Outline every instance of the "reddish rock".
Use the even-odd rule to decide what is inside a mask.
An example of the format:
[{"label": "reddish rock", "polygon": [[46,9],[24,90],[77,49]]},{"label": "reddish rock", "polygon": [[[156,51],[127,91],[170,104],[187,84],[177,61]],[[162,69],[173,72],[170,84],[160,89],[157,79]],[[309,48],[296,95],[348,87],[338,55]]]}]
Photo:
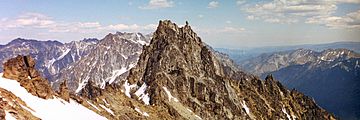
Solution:
[{"label": "reddish rock", "polygon": [[6,115],[4,110],[2,110],[4,109],[0,107],[0,120],[5,120],[5,115]]},{"label": "reddish rock", "polygon": [[24,56],[18,55],[17,57],[10,59],[6,62],[4,64],[4,72],[3,77],[6,78],[10,79],[17,80],[20,84],[23,87],[30,93],[35,96],[45,99],[53,98],[53,92],[50,86],[48,81],[40,76],[39,72],[35,69],[35,65],[36,63],[34,59],[29,56]]},{"label": "reddish rock", "polygon": [[64,82],[60,84],[59,92],[60,96],[60,97],[69,102],[70,96],[70,95],[66,82],[68,81],[65,80]]}]

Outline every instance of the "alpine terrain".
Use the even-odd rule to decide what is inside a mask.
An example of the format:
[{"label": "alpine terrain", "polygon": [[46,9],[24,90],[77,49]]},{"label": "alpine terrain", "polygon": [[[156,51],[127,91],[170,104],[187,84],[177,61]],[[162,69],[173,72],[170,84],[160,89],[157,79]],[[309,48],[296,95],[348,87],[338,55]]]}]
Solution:
[{"label": "alpine terrain", "polygon": [[68,119],[90,119],[105,120],[107,115],[99,112],[98,113],[90,109],[91,101],[77,97],[73,95],[70,95],[65,86],[63,85],[60,93],[53,91],[48,81],[40,76],[39,72],[35,68],[35,63],[34,59],[29,56],[18,56],[11,59],[4,63],[4,73],[0,73],[0,120],[16,120],[14,119],[22,120],[39,120],[43,119],[47,120]]},{"label": "alpine terrain", "polygon": [[[286,89],[269,75],[265,81],[251,75],[248,75],[240,71],[225,70],[223,66],[210,50],[193,31],[188,24],[180,28],[169,20],[159,21],[159,26],[154,34],[149,46],[145,46],[136,66],[130,70],[127,80],[121,82],[121,90],[127,97],[138,100],[138,102],[143,103],[141,106],[137,103],[132,105],[136,109],[142,108],[138,111],[146,112],[145,116],[157,116],[164,119],[334,119],[333,116],[317,106],[313,100],[294,90],[290,91]],[[116,99],[114,95],[109,95],[103,92],[106,98]],[[227,74],[231,72],[238,73],[231,76]]]},{"label": "alpine terrain", "polygon": [[287,51],[265,54],[259,56],[245,61],[240,66],[249,72],[258,74],[264,78],[267,74],[271,74],[279,80],[283,84],[290,89],[294,88],[314,98],[320,106],[340,117],[346,119],[360,119],[360,104],[357,102],[360,101],[360,89],[358,88],[360,75],[360,54],[350,50],[344,49],[328,49],[320,52],[304,49],[299,49],[297,50]]},{"label": "alpine terrain", "polygon": [[143,46],[149,44],[150,39],[150,35],[144,35],[140,33],[124,33],[118,32],[115,34],[109,34],[102,39],[99,43],[95,45],[92,51],[87,56],[80,60],[70,65],[66,68],[60,71],[54,78],[54,83],[53,87],[57,88],[66,79],[68,86],[71,91],[78,93],[84,88],[89,81],[98,87],[103,88],[108,84],[116,83],[122,80],[126,79],[129,70],[134,67],[141,53]]},{"label": "alpine terrain", "polygon": [[[5,63],[0,86],[2,103],[0,109],[0,119],[9,119],[13,117],[19,119],[117,119],[123,120],[142,119],[188,119],[192,120],[209,119],[323,119],[336,119],[333,115],[317,105],[313,99],[295,90],[288,90],[270,75],[263,81],[258,77],[239,70],[233,62],[225,55],[215,51],[203,42],[191,28],[187,22],[182,28],[168,20],[159,21],[157,29],[151,36],[138,33],[122,33],[110,34],[93,46],[92,50],[87,55],[69,65],[69,67],[63,69],[55,76],[51,88],[48,81],[42,78],[35,68],[35,61],[29,56],[19,56],[9,60]],[[44,106],[52,107],[45,110]],[[24,93],[27,97],[22,97]]]}]

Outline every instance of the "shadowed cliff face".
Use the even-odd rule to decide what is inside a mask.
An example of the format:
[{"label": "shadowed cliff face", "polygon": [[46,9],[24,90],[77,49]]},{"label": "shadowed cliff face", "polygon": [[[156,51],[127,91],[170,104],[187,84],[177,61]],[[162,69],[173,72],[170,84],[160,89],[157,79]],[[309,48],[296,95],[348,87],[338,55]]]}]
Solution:
[{"label": "shadowed cliff face", "polygon": [[[192,30],[188,24],[180,28],[169,20],[159,21],[159,26],[154,34],[149,46],[145,46],[139,60],[137,65],[130,71],[128,78],[124,86],[134,84],[138,86],[145,86],[145,93],[149,95],[151,105],[162,106],[175,118],[214,119],[305,119],[332,119],[333,117],[324,110],[318,107],[311,99],[296,91],[290,91],[285,88],[278,82],[269,76],[267,80],[263,81],[251,75],[244,74],[243,72],[232,69],[228,67],[224,70],[224,64],[220,63],[210,50]],[[136,98],[136,91],[140,90],[131,89],[129,94]],[[190,116],[194,112],[197,116]]]}]

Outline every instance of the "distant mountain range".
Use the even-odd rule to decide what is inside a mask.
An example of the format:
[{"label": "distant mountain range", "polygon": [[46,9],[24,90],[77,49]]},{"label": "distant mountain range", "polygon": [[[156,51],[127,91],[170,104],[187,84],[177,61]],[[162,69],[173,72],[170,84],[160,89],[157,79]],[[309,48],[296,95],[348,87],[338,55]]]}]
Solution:
[{"label": "distant mountain range", "polygon": [[360,54],[348,49],[327,49],[320,52],[307,49],[300,49],[294,50],[270,53],[265,53],[250,59],[244,60],[240,63],[240,67],[247,71],[258,75],[264,78],[268,75],[271,74],[283,84],[290,89],[294,88],[314,98],[320,106],[334,113],[342,118],[349,119],[356,119],[360,118],[360,94],[360,88],[358,87],[360,84]]},{"label": "distant mountain range", "polygon": [[234,60],[237,64],[239,64],[244,60],[254,57],[258,56],[261,54],[266,53],[270,53],[284,51],[300,49],[306,49],[313,50],[319,52],[328,49],[338,49],[343,48],[347,49],[360,53],[360,42],[333,42],[335,43],[317,44],[306,44],[302,45],[286,46],[270,46],[266,47],[246,48],[231,49],[225,48],[215,48],[215,50],[228,54],[230,58]]},{"label": "distant mountain range", "polygon": [[[18,55],[26,55],[31,54],[38,63],[36,67],[45,78],[51,79],[51,77],[57,74],[61,70],[66,67],[72,63],[77,61],[88,54],[94,47],[99,41],[99,40],[93,38],[91,39],[86,39],[78,41],[73,41],[69,43],[63,43],[56,41],[41,41],[17,38],[5,45],[0,46],[0,60],[3,64],[5,61]],[[4,69],[0,66],[0,73]]]}]

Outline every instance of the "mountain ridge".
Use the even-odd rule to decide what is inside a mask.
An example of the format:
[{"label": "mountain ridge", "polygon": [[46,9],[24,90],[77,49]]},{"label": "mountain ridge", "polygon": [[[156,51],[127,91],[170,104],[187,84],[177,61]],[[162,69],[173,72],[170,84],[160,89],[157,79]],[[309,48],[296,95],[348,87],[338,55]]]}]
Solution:
[{"label": "mountain ridge", "polygon": [[360,104],[354,101],[360,100],[360,95],[358,91],[360,91],[356,86],[360,84],[358,80],[360,73],[360,67],[359,63],[360,59],[360,54],[350,50],[344,49],[329,49],[319,52],[306,49],[299,49],[297,50],[286,51],[280,52],[263,54],[241,64],[244,69],[250,72],[256,73],[263,78],[270,74],[274,76],[283,84],[290,89],[297,89],[305,94],[313,97],[319,105],[343,119],[358,119],[360,115],[360,110],[359,112]]},{"label": "mountain ridge", "polygon": [[[142,95],[149,96],[149,105],[160,105],[171,110],[175,118],[192,118],[189,114],[193,112],[203,119],[215,118],[240,119],[274,119],[285,118],[291,114],[290,118],[309,119],[314,118],[331,119],[333,117],[320,108],[309,98],[295,91],[288,91],[282,87],[282,85],[271,77],[264,81],[259,80],[258,78],[245,75],[241,77],[237,80],[233,80],[230,76],[226,77],[223,68],[217,59],[206,46],[197,35],[193,32],[188,24],[180,28],[169,20],[159,21],[159,25],[153,36],[150,45],[144,48],[137,65],[131,70],[127,81],[124,82],[124,88],[131,88],[123,92],[129,92],[130,98],[138,96],[133,94],[140,90],[132,91],[132,85],[145,86],[145,91]],[[309,110],[315,113],[307,112],[302,112],[294,110],[302,108],[303,103],[311,106]],[[295,103],[295,99],[287,98],[291,96],[297,98]],[[190,108],[190,112],[183,112]],[[268,104],[258,105],[264,102]],[[282,109],[278,105],[284,105]],[[199,119],[197,116],[193,119]],[[145,100],[140,98],[139,100]]]}]

